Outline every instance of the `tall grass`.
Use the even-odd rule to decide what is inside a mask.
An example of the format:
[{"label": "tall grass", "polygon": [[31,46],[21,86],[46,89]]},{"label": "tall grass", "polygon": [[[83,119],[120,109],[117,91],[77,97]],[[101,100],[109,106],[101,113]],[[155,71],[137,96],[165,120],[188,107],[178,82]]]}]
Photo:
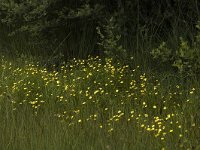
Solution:
[{"label": "tall grass", "polygon": [[5,58],[1,58],[0,71],[0,149],[161,149],[200,149],[200,129],[199,110],[200,106],[199,99],[199,84],[195,81],[189,81],[184,84],[178,79],[163,78],[144,71],[137,64],[133,70],[128,66],[122,66],[121,64],[113,63],[112,59],[90,58],[86,60],[74,59],[55,70],[48,70],[40,66],[38,62],[34,61],[26,61],[22,63],[20,60],[14,62],[5,60]]}]

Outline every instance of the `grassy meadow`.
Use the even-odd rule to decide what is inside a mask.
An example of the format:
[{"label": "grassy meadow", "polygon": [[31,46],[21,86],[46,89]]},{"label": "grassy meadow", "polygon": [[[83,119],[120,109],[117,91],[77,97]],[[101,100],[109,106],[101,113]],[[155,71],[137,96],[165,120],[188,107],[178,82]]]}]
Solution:
[{"label": "grassy meadow", "polygon": [[0,149],[4,150],[8,149],[25,150],[29,149],[33,150],[46,149],[50,150],[79,149],[88,149],[92,150],[101,149],[109,150],[120,149],[135,149],[142,150],[146,149],[159,150],[200,150],[200,114],[199,89],[200,85],[197,79],[185,78],[181,78],[169,75],[163,75],[150,72],[137,65],[133,67],[114,62],[109,58],[90,57],[84,60],[78,59],[74,59],[65,63],[59,67],[49,69],[42,66],[36,61],[25,61],[19,60],[11,61],[2,56],[0,62]]}]

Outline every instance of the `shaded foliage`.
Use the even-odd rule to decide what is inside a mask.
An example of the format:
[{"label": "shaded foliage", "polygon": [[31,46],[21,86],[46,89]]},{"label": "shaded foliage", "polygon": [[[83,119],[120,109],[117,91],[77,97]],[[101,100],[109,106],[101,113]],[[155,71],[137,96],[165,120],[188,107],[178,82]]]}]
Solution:
[{"label": "shaded foliage", "polygon": [[180,40],[180,42],[177,48],[176,49],[172,49],[168,48],[166,42],[162,42],[158,48],[152,50],[151,55],[152,53],[153,58],[159,60],[160,62],[167,63],[172,66],[176,68],[179,72],[179,73],[187,75],[192,75],[199,74],[200,68],[200,27],[200,23],[199,21],[196,27],[197,27],[198,31],[194,41],[192,44],[189,44],[189,42],[181,37]]},{"label": "shaded foliage", "polygon": [[[47,50],[56,52],[61,51],[68,57],[85,57],[89,54],[98,54],[102,47],[99,47],[97,43],[101,40],[96,29],[96,27],[104,28],[108,23],[111,18],[115,18],[115,24],[113,28],[117,27],[117,32],[113,33],[115,37],[119,35],[121,37],[117,44],[121,45],[130,52],[134,52],[143,49],[151,49],[154,43],[172,37],[178,41],[178,37],[184,36],[193,42],[193,36],[196,31],[194,26],[198,19],[200,5],[197,0],[164,0],[160,1],[154,0],[149,1],[147,0],[139,0],[135,1],[127,0],[100,0],[102,1],[94,0],[24,0],[9,0],[11,1],[1,0],[0,5],[0,13],[1,23],[12,29],[10,35],[25,33],[32,37],[35,42],[41,41],[46,43]],[[184,35],[180,35],[180,31],[184,31]]]}]

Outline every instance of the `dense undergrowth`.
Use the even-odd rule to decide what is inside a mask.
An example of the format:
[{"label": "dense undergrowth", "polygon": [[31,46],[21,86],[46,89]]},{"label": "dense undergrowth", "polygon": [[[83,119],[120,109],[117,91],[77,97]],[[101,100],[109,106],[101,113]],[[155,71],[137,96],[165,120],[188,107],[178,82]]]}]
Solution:
[{"label": "dense undergrowth", "polygon": [[139,65],[132,69],[127,65],[122,65],[119,63],[114,63],[112,59],[102,59],[98,57],[90,57],[86,60],[74,59],[58,68],[50,70],[39,65],[39,62],[33,61],[9,61],[2,56],[0,66],[0,149],[158,149],[162,150],[181,149],[196,150],[200,149],[200,120],[199,85],[197,80],[173,78],[164,78],[158,75],[146,72]]}]

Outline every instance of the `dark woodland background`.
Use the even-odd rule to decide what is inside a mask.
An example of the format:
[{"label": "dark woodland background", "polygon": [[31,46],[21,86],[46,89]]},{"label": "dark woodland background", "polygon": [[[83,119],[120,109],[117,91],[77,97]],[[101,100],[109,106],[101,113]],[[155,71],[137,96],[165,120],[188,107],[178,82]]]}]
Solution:
[{"label": "dark woodland background", "polygon": [[23,54],[45,56],[49,56],[53,57],[57,60],[72,58],[85,58],[89,55],[118,55],[118,58],[124,59],[128,56],[139,56],[149,60],[149,54],[152,49],[159,46],[164,40],[171,49],[177,49],[181,37],[186,41],[189,46],[194,44],[197,31],[196,25],[198,24],[200,3],[198,0],[111,0],[1,0],[0,5],[0,17],[1,21],[0,30],[0,47],[2,52],[15,56]]}]

